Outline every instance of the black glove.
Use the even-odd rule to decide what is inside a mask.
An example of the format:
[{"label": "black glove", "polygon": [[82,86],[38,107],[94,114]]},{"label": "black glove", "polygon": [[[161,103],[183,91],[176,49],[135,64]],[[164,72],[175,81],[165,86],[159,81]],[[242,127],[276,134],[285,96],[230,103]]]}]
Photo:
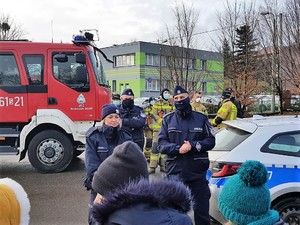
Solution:
[{"label": "black glove", "polygon": [[83,186],[86,187],[87,191],[92,190],[92,176],[88,176],[87,173],[83,178]]}]

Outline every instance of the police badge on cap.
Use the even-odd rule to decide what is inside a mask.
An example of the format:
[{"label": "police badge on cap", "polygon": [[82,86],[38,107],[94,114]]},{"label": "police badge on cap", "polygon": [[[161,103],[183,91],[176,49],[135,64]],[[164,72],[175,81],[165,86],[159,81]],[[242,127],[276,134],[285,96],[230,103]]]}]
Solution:
[{"label": "police badge on cap", "polygon": [[174,96],[185,93],[188,93],[186,90],[181,87],[182,86],[177,85],[174,90]]},{"label": "police badge on cap", "polygon": [[135,96],[134,95],[134,94],[132,90],[133,89],[125,89],[122,94],[123,95]]}]

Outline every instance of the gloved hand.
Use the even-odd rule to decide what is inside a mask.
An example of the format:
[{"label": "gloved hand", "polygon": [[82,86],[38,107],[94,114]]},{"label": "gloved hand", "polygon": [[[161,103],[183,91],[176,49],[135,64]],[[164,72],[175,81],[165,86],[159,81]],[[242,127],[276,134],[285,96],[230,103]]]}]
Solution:
[{"label": "gloved hand", "polygon": [[211,125],[214,127],[217,127],[217,125],[214,119],[211,121]]},{"label": "gloved hand", "polygon": [[87,173],[83,178],[83,186],[86,187],[87,191],[92,190],[92,176],[88,176]]}]

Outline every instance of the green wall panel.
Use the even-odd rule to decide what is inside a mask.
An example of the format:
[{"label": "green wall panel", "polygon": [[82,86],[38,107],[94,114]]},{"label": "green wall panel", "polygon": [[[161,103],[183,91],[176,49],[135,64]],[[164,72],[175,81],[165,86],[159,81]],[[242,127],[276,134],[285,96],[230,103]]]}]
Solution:
[{"label": "green wall panel", "polygon": [[146,56],[145,52],[136,52],[135,57],[135,64],[136,66],[145,65],[146,63]]},{"label": "green wall panel", "polygon": [[207,64],[207,70],[212,71],[219,72],[223,72],[224,68],[224,66],[222,61],[208,61]]}]

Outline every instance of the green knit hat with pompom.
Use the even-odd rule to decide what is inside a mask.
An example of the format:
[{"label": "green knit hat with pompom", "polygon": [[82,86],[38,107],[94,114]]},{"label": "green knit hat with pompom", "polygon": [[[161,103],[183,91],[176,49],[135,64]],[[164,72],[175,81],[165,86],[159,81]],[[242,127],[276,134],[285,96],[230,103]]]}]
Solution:
[{"label": "green knit hat with pompom", "polygon": [[267,170],[263,164],[257,161],[250,160],[243,163],[237,174],[231,177],[224,185],[219,197],[218,206],[221,212],[226,219],[237,225],[272,225],[278,221],[279,221],[279,215],[277,211],[270,209],[270,193],[268,188],[266,185],[268,178]]}]

